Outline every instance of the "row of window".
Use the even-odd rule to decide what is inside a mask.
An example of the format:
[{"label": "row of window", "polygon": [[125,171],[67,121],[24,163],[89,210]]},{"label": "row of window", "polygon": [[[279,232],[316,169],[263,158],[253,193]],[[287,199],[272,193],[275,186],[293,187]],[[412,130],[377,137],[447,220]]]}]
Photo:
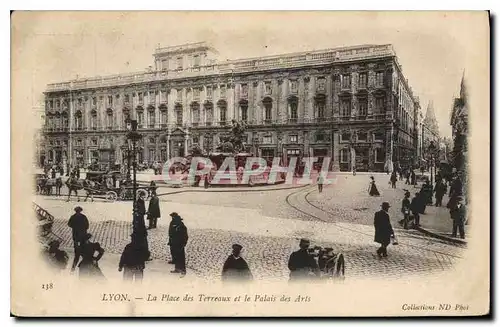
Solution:
[{"label": "row of window", "polygon": [[[384,163],[385,161],[385,149],[381,148],[376,148],[374,149],[373,150],[374,158],[374,162],[377,163]],[[343,163],[347,163],[351,160],[349,160],[351,153],[350,149],[345,148],[340,150],[340,162]],[[368,158],[363,158],[367,161],[368,161]],[[359,155],[361,154],[357,154],[357,156]]]}]

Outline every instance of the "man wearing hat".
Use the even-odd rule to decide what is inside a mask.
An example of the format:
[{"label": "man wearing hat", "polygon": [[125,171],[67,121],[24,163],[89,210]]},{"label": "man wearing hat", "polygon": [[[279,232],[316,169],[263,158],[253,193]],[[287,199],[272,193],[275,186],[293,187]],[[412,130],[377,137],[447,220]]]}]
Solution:
[{"label": "man wearing hat", "polygon": [[169,240],[168,244],[170,248],[172,256],[172,260],[175,265],[175,269],[170,273],[180,273],[183,277],[186,273],[185,252],[185,247],[188,241],[188,237],[187,228],[183,222],[181,217],[175,212],[169,214],[172,218],[169,228]]},{"label": "man wearing hat", "polygon": [[463,196],[460,195],[456,197],[456,201],[454,205],[450,210],[450,215],[453,221],[453,226],[452,237],[457,237],[457,228],[461,239],[465,239],[465,228],[464,228],[466,217],[466,207],[463,201]]},{"label": "man wearing hat", "polygon": [[75,257],[72,266],[72,270],[74,270],[79,259],[80,255],[80,246],[85,242],[85,238],[87,234],[89,227],[89,222],[86,216],[80,212],[84,210],[79,206],[74,208],[75,213],[70,218],[68,222],[68,226],[72,229],[72,236],[74,244]]},{"label": "man wearing hat", "polygon": [[132,281],[141,282],[143,278],[143,272],[145,268],[145,263],[148,259],[150,255],[148,250],[143,245],[135,234],[131,234],[131,242],[125,246],[120,259],[119,266],[119,271],[124,270],[123,278],[128,281]]},{"label": "man wearing hat", "polygon": [[390,243],[391,237],[394,237],[394,232],[390,220],[388,212],[390,206],[388,202],[383,202],[380,211],[376,212],[374,218],[375,236],[374,241],[381,244],[381,247],[377,250],[377,254],[379,258],[383,257],[387,257],[387,247]]},{"label": "man wearing hat", "polygon": [[232,254],[228,257],[223,266],[222,273],[222,281],[245,281],[252,280],[252,275],[248,265],[246,261],[240,256],[242,248],[242,246],[238,244],[232,244]]},{"label": "man wearing hat", "polygon": [[290,281],[293,281],[310,278],[310,272],[314,273],[318,278],[320,273],[316,260],[308,251],[311,242],[307,239],[301,239],[299,245],[300,249],[294,252],[290,255],[288,263],[288,267],[290,271]]}]

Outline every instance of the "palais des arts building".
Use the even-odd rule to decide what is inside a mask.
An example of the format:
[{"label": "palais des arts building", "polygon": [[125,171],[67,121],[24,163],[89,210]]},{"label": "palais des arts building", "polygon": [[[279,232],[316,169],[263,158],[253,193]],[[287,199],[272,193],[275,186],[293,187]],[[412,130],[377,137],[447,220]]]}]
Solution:
[{"label": "palais des arts building", "polygon": [[387,159],[404,164],[413,163],[417,150],[419,103],[403,75],[392,45],[366,45],[220,62],[216,59],[217,51],[204,42],[155,49],[153,66],[142,72],[73,80],[68,82],[49,84],[45,93],[45,137],[40,159],[41,163],[57,163],[86,166],[92,162],[119,164],[126,162],[126,118],[137,119],[142,137],[139,162],[165,161],[169,158],[186,155],[191,145],[197,143],[207,152],[215,151],[220,136],[230,131],[232,119],[246,122],[246,142],[249,152],[268,159],[279,155],[286,162],[294,156],[332,157],[332,170],[350,170],[354,162],[358,171],[383,171]]}]

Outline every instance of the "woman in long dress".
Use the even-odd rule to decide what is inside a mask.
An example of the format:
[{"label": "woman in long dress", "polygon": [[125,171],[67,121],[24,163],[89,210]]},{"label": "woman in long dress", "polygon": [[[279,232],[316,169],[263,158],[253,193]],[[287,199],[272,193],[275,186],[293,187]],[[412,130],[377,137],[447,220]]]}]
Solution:
[{"label": "woman in long dress", "polygon": [[368,192],[370,196],[380,196],[380,194],[376,186],[375,181],[373,176],[370,177],[371,181],[371,183],[370,181]]},{"label": "woman in long dress", "polygon": [[[91,234],[87,233],[85,242],[81,245],[80,252],[82,259],[78,265],[79,269],[79,277],[84,279],[87,278],[103,278],[104,276],[98,265],[98,262],[102,257],[104,253],[104,249],[100,245],[98,242],[90,242]],[[94,256],[97,251],[98,255]]]}]

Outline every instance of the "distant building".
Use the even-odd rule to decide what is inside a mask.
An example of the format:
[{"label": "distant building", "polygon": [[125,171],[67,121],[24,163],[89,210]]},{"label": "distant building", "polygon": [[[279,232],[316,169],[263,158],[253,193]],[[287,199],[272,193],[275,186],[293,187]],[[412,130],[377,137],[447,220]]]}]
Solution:
[{"label": "distant building", "polygon": [[437,121],[434,110],[433,102],[431,100],[428,105],[424,121],[423,122],[423,131],[422,142],[423,156],[429,165],[430,158],[429,145],[433,142],[436,148],[439,149],[440,143],[440,136],[439,129]]},{"label": "distant building", "polygon": [[331,167],[335,170],[351,170],[355,164],[358,171],[382,171],[396,162],[407,163],[417,156],[418,144],[416,98],[403,74],[392,45],[364,45],[237,60],[217,61],[217,52],[205,42],[156,49],[154,66],[146,71],[111,76],[80,79],[48,85],[45,93],[46,109],[46,134],[45,151],[48,160],[55,162],[68,160],[73,164],[87,165],[92,162],[123,164],[125,159],[126,139],[125,119],[136,118],[143,138],[138,160],[142,162],[165,161],[172,157],[186,155],[191,145],[196,143],[207,152],[214,151],[224,133],[229,132],[232,119],[247,122],[246,137],[247,151],[264,158],[281,157],[286,164],[293,157],[316,156],[321,161],[328,156],[332,158]]},{"label": "distant building", "polygon": [[46,156],[44,148],[45,139],[44,135],[45,115],[45,109],[43,103],[35,105],[32,109],[32,113],[34,116],[35,123],[35,127],[33,137],[35,151],[33,160],[36,167],[41,167],[46,164]]},{"label": "distant building", "polygon": [[463,76],[461,82],[460,93],[460,97],[454,99],[451,114],[450,124],[452,128],[453,144],[453,149],[452,153],[453,157],[451,160],[454,167],[457,171],[462,172],[465,177],[467,174],[467,159],[468,147],[467,143],[468,129],[468,114],[469,110],[468,103],[468,97],[465,76]]}]

